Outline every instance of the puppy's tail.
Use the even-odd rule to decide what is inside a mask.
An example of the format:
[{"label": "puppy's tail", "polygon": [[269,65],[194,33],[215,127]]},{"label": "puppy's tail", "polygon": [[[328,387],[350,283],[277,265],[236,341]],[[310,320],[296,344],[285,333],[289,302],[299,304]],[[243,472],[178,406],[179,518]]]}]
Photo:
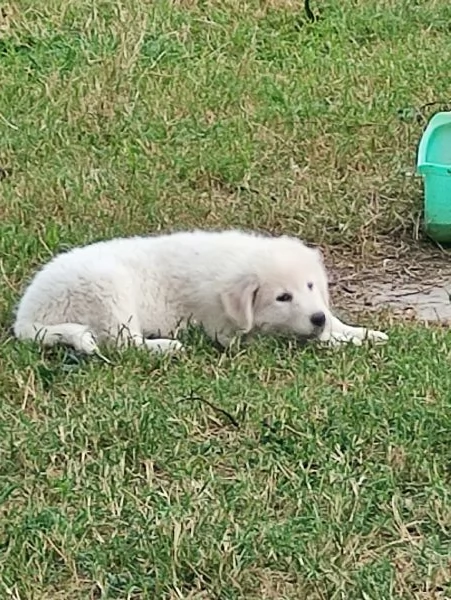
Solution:
[{"label": "puppy's tail", "polygon": [[17,338],[23,340],[32,340],[37,341],[45,346],[52,346],[56,344],[62,344],[70,346],[80,352],[87,354],[100,354],[93,332],[88,327],[78,323],[65,323],[53,325],[46,325],[21,321],[17,321],[14,325],[14,333]]}]

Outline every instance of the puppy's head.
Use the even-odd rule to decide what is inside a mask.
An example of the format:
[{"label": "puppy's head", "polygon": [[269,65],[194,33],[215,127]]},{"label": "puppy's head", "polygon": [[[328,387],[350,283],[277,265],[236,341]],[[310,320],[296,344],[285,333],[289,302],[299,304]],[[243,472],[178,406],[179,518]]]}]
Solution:
[{"label": "puppy's head", "polygon": [[227,316],[240,331],[248,332],[255,328],[263,331],[293,333],[300,336],[318,336],[324,328],[328,312],[329,299],[327,277],[320,252],[305,246],[298,241],[291,238],[278,238],[272,241],[269,251],[259,258],[258,262],[248,264],[249,272],[239,276],[222,295],[222,303]]}]

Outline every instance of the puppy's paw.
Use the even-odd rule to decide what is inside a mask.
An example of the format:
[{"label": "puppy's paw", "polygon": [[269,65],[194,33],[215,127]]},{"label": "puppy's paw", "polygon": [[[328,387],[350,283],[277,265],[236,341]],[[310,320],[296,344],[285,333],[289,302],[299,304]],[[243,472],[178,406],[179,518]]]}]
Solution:
[{"label": "puppy's paw", "polygon": [[92,354],[98,352],[98,348],[96,340],[92,332],[87,327],[86,330],[80,334],[77,341],[77,345],[81,351],[87,354]]},{"label": "puppy's paw", "polygon": [[382,344],[387,342],[389,338],[388,339],[388,335],[380,331],[374,330],[366,330],[366,335],[364,339],[366,339],[377,344]]},{"label": "puppy's paw", "polygon": [[183,352],[186,350],[180,341],[172,339],[145,339],[144,342],[146,346],[151,352],[163,354],[171,354]]}]

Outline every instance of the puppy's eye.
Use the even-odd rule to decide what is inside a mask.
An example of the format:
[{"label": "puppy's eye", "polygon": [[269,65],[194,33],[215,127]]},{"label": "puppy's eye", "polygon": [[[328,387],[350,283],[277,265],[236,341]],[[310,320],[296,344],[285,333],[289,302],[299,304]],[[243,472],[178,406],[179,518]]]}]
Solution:
[{"label": "puppy's eye", "polygon": [[313,284],[312,282],[308,282],[307,285],[308,289],[311,290],[313,289]]},{"label": "puppy's eye", "polygon": [[282,302],[288,302],[292,301],[293,297],[292,294],[285,292],[287,293],[283,293],[276,298],[277,301]]}]

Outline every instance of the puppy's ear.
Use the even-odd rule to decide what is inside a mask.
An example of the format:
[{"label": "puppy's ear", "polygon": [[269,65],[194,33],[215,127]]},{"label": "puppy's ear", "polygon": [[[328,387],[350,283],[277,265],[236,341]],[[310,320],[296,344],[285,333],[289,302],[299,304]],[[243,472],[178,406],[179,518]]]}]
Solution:
[{"label": "puppy's ear", "polygon": [[254,307],[256,296],[259,288],[259,284],[256,277],[244,277],[231,285],[230,289],[225,292],[221,295],[221,300],[225,311],[228,317],[245,333],[249,332],[252,328],[254,320]]}]

